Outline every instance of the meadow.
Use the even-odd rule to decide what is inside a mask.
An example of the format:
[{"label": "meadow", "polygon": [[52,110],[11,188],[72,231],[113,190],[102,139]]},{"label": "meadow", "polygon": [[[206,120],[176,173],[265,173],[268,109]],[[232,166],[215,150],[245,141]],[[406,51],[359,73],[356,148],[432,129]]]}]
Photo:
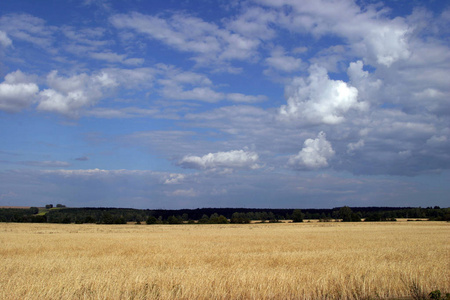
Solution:
[{"label": "meadow", "polygon": [[0,299],[382,299],[419,298],[434,290],[450,293],[450,223],[441,222],[327,223],[306,223],[199,225],[101,225],[0,223]]}]

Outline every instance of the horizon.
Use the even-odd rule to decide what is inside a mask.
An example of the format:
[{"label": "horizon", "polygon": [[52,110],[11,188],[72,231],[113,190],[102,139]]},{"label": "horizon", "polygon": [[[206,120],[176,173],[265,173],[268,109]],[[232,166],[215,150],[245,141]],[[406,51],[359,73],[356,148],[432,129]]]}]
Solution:
[{"label": "horizon", "polygon": [[326,207],[409,207],[450,206],[450,180],[450,1],[439,0],[433,2],[356,0],[314,0],[172,1],[106,0],[44,1],[0,1],[0,183],[0,206],[28,206],[32,204],[63,203],[69,207],[119,207],[175,209],[194,209],[200,207],[293,207],[315,209]]}]

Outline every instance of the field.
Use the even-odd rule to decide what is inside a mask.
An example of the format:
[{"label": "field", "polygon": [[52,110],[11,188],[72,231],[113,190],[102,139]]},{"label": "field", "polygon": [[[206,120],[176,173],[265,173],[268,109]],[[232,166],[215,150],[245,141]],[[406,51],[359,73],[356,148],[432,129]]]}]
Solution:
[{"label": "field", "polygon": [[0,223],[0,299],[381,299],[414,298],[437,289],[443,292],[450,292],[450,222],[393,222],[389,223],[301,223],[221,225],[81,225]]}]

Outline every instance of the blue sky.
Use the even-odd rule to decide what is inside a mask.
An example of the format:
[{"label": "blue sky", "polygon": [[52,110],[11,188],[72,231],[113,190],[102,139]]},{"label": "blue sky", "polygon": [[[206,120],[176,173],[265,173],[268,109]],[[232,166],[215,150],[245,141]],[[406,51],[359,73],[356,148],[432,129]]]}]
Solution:
[{"label": "blue sky", "polygon": [[26,1],[7,1],[0,2],[0,205],[40,205],[61,203],[70,206],[93,206],[155,208],[237,207],[272,208],[325,208],[341,206],[450,206],[450,156],[450,6],[448,1],[313,1],[271,0],[227,1],[116,1],[110,0]]}]

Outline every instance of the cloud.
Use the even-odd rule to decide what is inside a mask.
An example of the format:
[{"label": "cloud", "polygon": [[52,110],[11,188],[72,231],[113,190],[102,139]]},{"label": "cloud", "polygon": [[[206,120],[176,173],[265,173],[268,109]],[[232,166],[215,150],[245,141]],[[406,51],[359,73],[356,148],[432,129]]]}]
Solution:
[{"label": "cloud", "polygon": [[300,70],[302,66],[302,61],[301,59],[290,56],[285,55],[285,51],[280,47],[277,47],[272,51],[271,56],[265,59],[266,64],[271,67],[278,70],[289,73]]},{"label": "cloud", "polygon": [[164,184],[178,184],[182,182],[186,177],[186,175],[182,174],[172,173],[167,175],[165,181],[164,179]]},{"label": "cloud", "polygon": [[350,154],[351,154],[357,150],[363,148],[365,143],[363,139],[360,139],[358,142],[354,143],[349,143],[347,146],[347,153]]},{"label": "cloud", "polygon": [[36,101],[37,94],[39,91],[39,87],[35,83],[29,82],[29,77],[23,73],[19,70],[18,70],[5,76],[4,82],[0,83],[0,110],[8,112],[18,112],[28,107]]},{"label": "cloud", "polygon": [[53,51],[51,47],[56,29],[56,27],[48,26],[44,20],[28,14],[9,14],[0,17],[0,29],[7,34],[15,39],[28,42],[42,48]]},{"label": "cloud", "polygon": [[0,45],[5,48],[13,45],[11,40],[6,33],[0,30]]},{"label": "cloud", "polygon": [[230,94],[226,94],[226,99],[234,102],[241,103],[253,103],[265,101],[268,99],[267,96],[263,95],[256,95],[258,96],[250,95],[246,95],[239,93],[228,93]]},{"label": "cloud", "polygon": [[135,12],[128,14],[119,14],[115,15],[110,18],[111,23],[117,28],[122,29],[130,29],[163,43],[181,52],[190,52],[196,55],[192,58],[199,64],[205,66],[212,63],[216,63],[220,64],[230,60],[241,60],[250,59],[256,55],[256,50],[260,43],[257,39],[250,39],[236,33],[220,28],[215,24],[206,22],[199,18],[183,14],[172,14],[167,18],[163,18],[159,16],[146,15]]},{"label": "cloud", "polygon": [[90,159],[88,158],[90,157],[85,156],[81,157],[75,158],[75,160],[80,161],[87,161]]},{"label": "cloud", "polygon": [[315,124],[327,124],[332,125],[342,123],[345,119],[345,113],[352,109],[364,109],[364,103],[358,102],[358,90],[354,87],[340,80],[333,80],[329,78],[326,69],[313,64],[309,69],[310,75],[306,80],[298,77],[294,79],[290,85],[286,87],[286,91],[287,105],[283,105],[279,111],[281,119],[295,120]]},{"label": "cloud", "polygon": [[18,164],[29,166],[40,167],[53,167],[57,168],[62,167],[66,167],[70,166],[70,163],[61,161],[22,161]]},{"label": "cloud", "polygon": [[374,78],[373,75],[368,72],[363,70],[364,65],[362,61],[355,62],[351,62],[348,67],[347,72],[351,84],[358,89],[358,98],[364,100],[372,102],[376,102],[378,98],[376,96],[383,83],[380,79]]},{"label": "cloud", "polygon": [[270,25],[276,21],[276,13],[272,11],[264,9],[261,7],[248,7],[242,14],[232,19],[227,21],[227,28],[244,36],[248,38],[266,40],[270,40],[276,36],[276,31]]},{"label": "cloud", "polygon": [[289,158],[288,164],[292,167],[298,169],[316,169],[323,168],[328,166],[328,160],[334,156],[335,152],[332,147],[329,141],[326,140],[326,135],[324,132],[320,132],[316,139],[309,139],[305,140],[304,145],[301,151],[296,155]]},{"label": "cloud", "polygon": [[100,60],[102,60],[113,63],[122,63],[128,65],[141,65],[144,61],[144,59],[138,58],[127,58],[127,56],[123,54],[121,55],[111,52],[94,52],[90,54],[91,57]]},{"label": "cloud", "polygon": [[312,34],[318,38],[328,35],[338,35],[346,40],[355,54],[365,57],[372,63],[389,67],[395,62],[408,58],[410,54],[408,39],[411,30],[403,18],[389,19],[387,11],[381,6],[367,6],[362,9],[353,1],[346,0],[342,1],[311,0],[301,1],[281,0],[277,1],[265,0],[258,0],[261,4],[274,8],[278,11],[276,24],[295,32]]},{"label": "cloud", "polygon": [[245,168],[256,169],[261,167],[257,163],[259,158],[258,153],[241,150],[231,150],[233,151],[224,152],[210,153],[201,157],[197,156],[186,156],[181,159],[177,164],[184,168],[203,169],[226,168]]},{"label": "cloud", "polygon": [[[58,113],[73,118],[79,117],[87,109],[93,106],[111,94],[116,89],[120,87],[127,89],[131,89],[147,87],[151,87],[156,71],[149,68],[125,69],[110,68],[101,70],[99,72],[92,74],[83,73],[70,76],[60,76],[57,71],[53,71],[48,74],[46,80],[49,88],[42,90],[39,94],[39,103],[36,110]],[[148,114],[152,112],[137,109],[129,108],[123,111],[119,115],[123,118],[123,113],[134,114]],[[108,114],[107,111],[95,110],[90,114],[104,116]],[[109,113],[110,117],[118,112]]]},{"label": "cloud", "polygon": [[154,118],[158,118],[175,119],[178,117],[175,115],[170,115],[163,112],[157,109],[149,109],[134,107],[113,108],[103,107],[97,107],[85,112],[85,116],[90,116],[98,118],[113,119],[141,118],[147,118],[149,117]]},{"label": "cloud", "polygon": [[188,197],[195,197],[199,194],[192,188],[188,189],[179,189],[169,192],[165,193],[169,196],[173,196]]},{"label": "cloud", "polygon": [[59,76],[57,71],[52,71],[47,77],[47,82],[50,88],[42,90],[39,94],[40,100],[36,110],[59,113],[71,117],[78,117],[82,109],[92,106],[102,99],[107,91],[118,86],[118,82],[106,72],[101,72],[97,74],[91,75],[84,73],[78,75],[74,75],[70,77]]}]

